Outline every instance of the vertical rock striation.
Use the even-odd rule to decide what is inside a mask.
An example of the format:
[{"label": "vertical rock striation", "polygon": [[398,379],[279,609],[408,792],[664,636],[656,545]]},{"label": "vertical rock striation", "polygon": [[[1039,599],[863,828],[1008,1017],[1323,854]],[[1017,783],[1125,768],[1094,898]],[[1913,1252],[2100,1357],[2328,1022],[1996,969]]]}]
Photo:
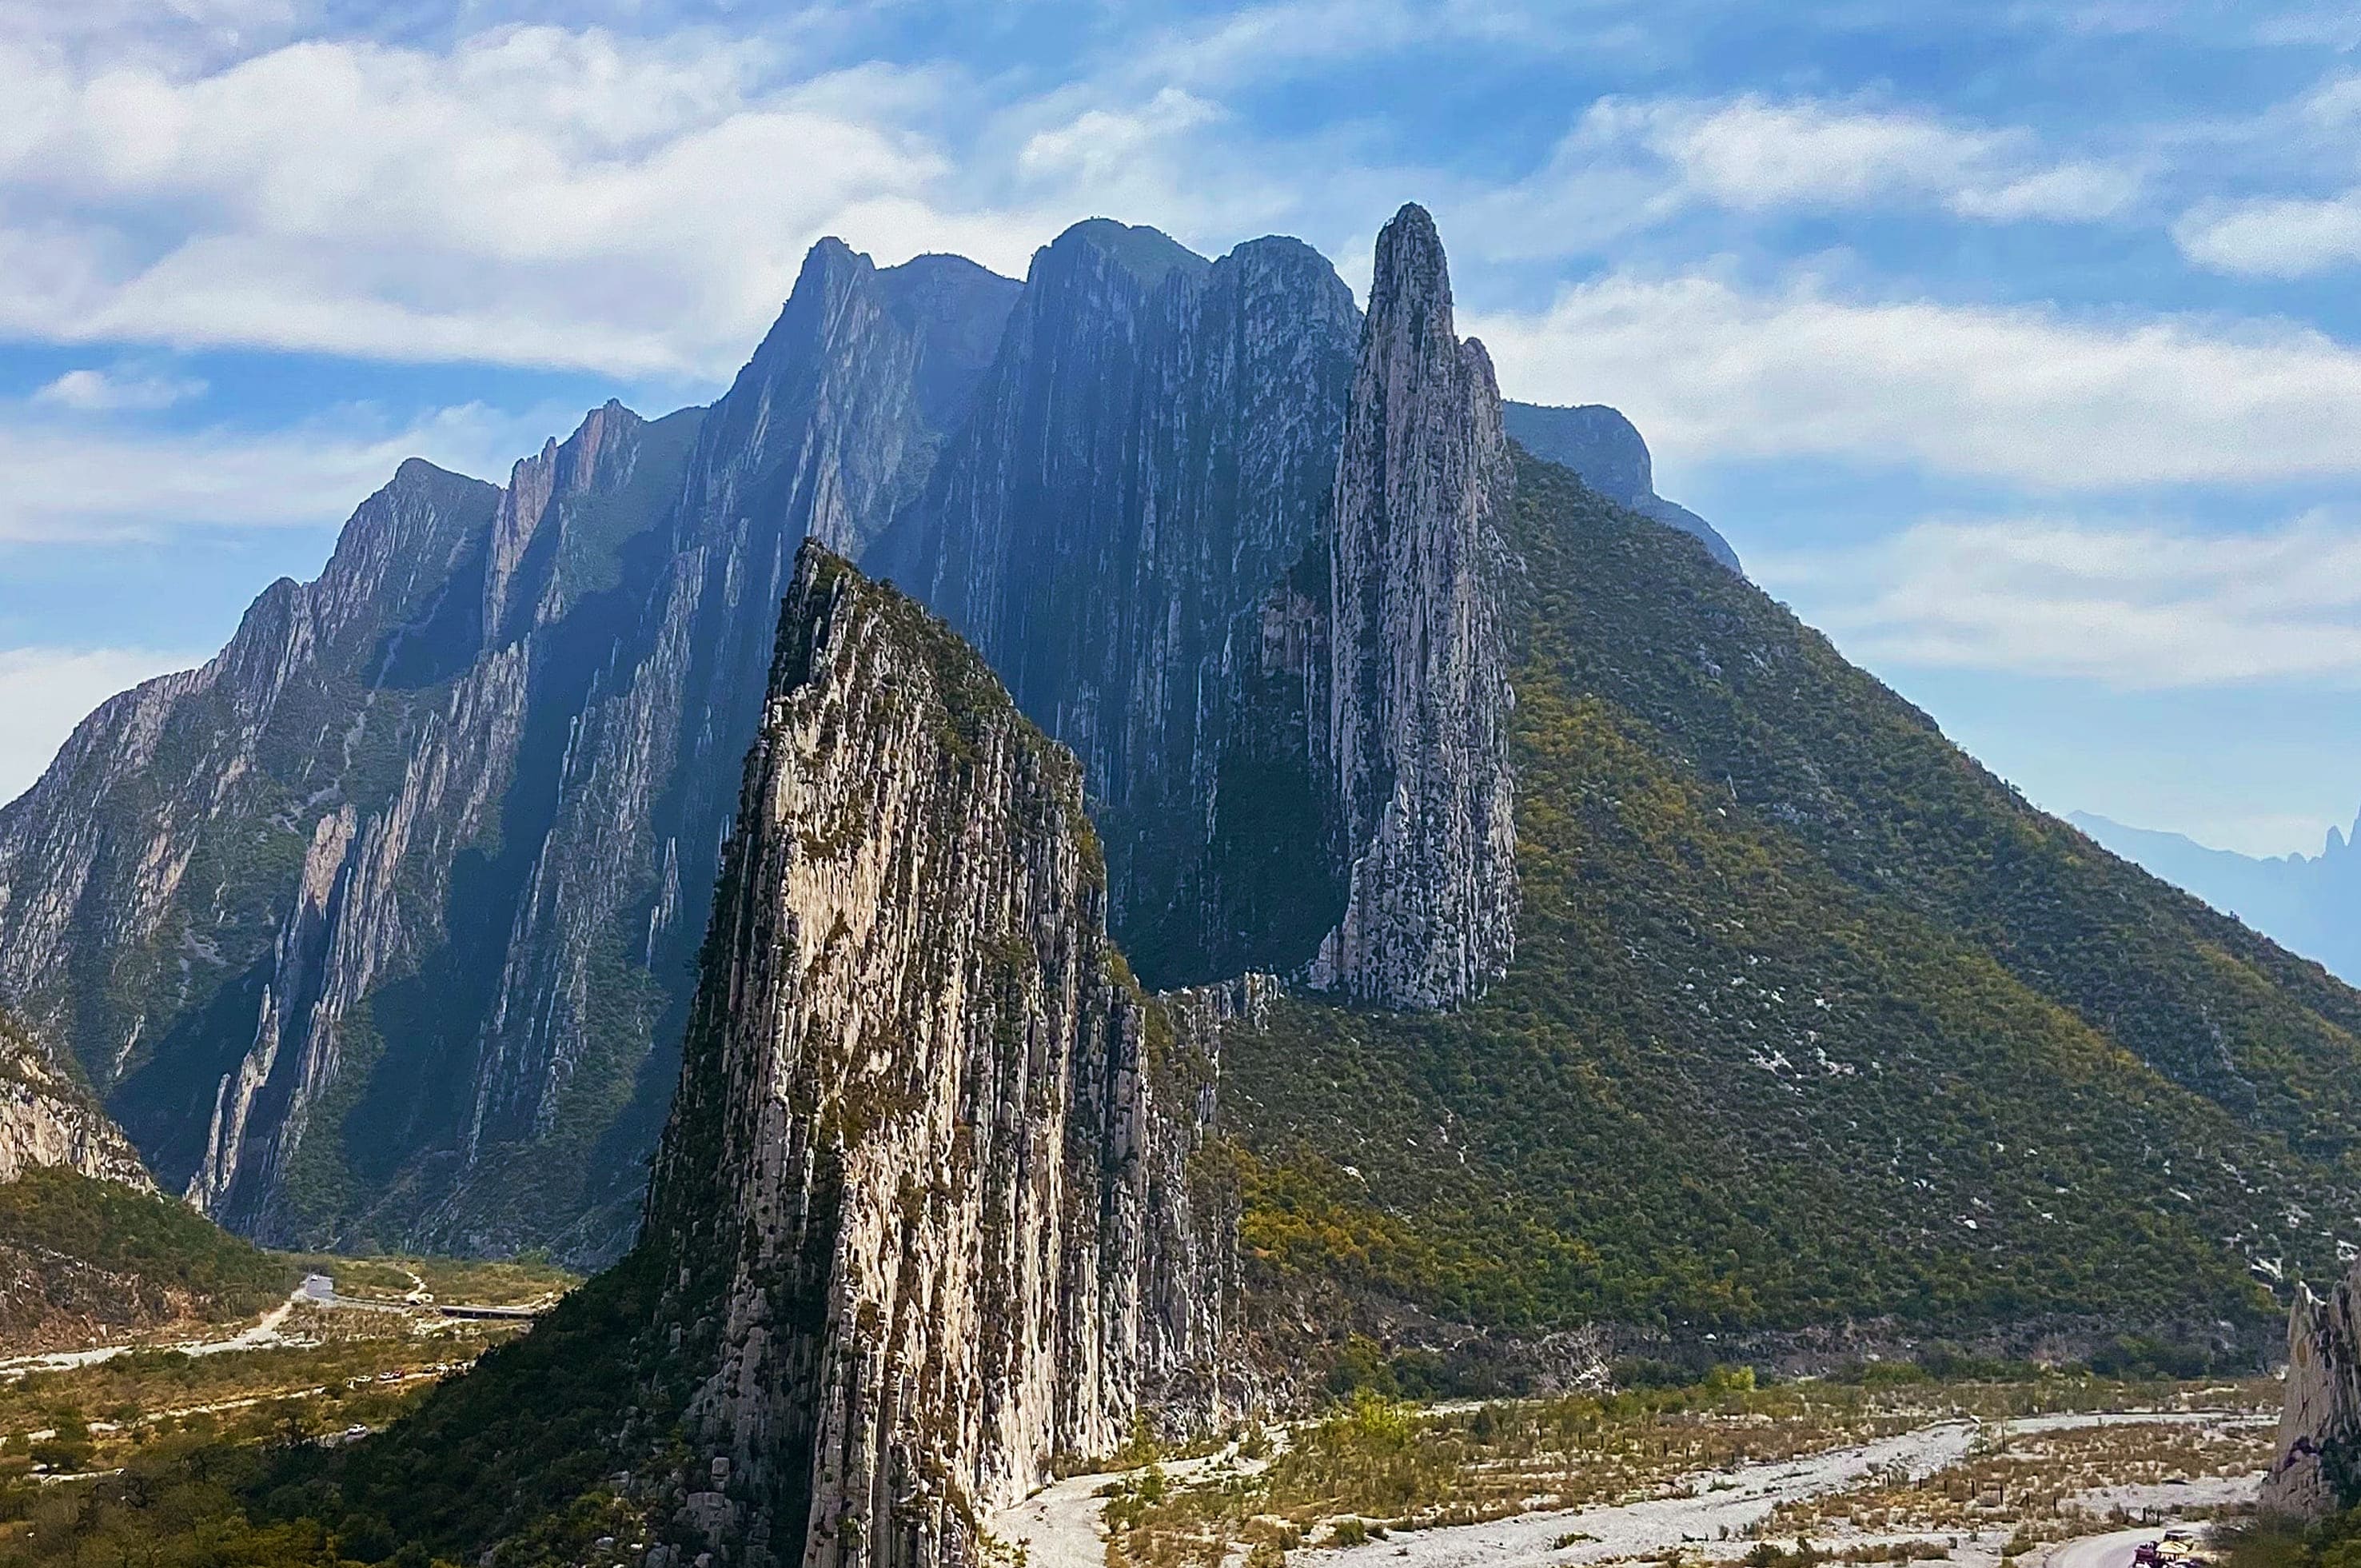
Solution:
[{"label": "vertical rock striation", "polygon": [[1497,522],[1512,482],[1494,373],[1481,344],[1456,338],[1446,262],[1431,217],[1409,204],[1382,230],[1335,479],[1332,552],[1331,723],[1340,826],[1349,866],[1346,910],[1312,965],[1313,982],[1356,999],[1400,1008],[1442,1009],[1471,998],[1505,970],[1513,943],[1516,898],[1512,781],[1507,750],[1510,692],[1500,600],[1509,563]]},{"label": "vertical rock striation", "polygon": [[774,329],[719,403],[649,423],[611,402],[492,488],[412,462],[354,515],[319,580],[267,590],[219,658],[115,698],[87,719],[34,789],[0,810],[0,987],[80,1059],[167,1182],[234,1227],[273,1240],[496,1248],[553,1244],[575,1256],[609,1256],[628,1238],[672,1071],[655,1042],[679,1029],[697,931],[769,667],[773,618],[798,541],[812,532],[857,547],[917,492],[988,363],[1018,285],[951,257],[881,269],[833,240],[816,247]]},{"label": "vertical rock striation", "polygon": [[1072,758],[1024,720],[974,653],[908,600],[806,545],[783,613],[770,699],[751,756],[642,1237],[671,1288],[659,1316],[702,1373],[688,1415],[696,1480],[684,1516],[737,1562],[912,1565],[961,1558],[980,1508],[1011,1500],[1048,1475],[1053,1456],[1110,1452],[1148,1400],[1173,1418],[1217,1401],[1233,1218],[1189,1177],[1190,1157],[1209,1130],[1220,1021],[1256,1002],[1245,985],[1164,1006],[1142,994],[1104,930],[1104,878]]},{"label": "vertical rock striation", "polygon": [[2261,1487],[2259,1505],[2267,1511],[2309,1519],[2323,1517],[2361,1498],[2361,1266],[2357,1266],[2322,1299],[2300,1284],[2290,1310],[2288,1366],[2276,1456]]},{"label": "vertical rock striation", "polygon": [[[1254,853],[1213,854],[1226,793],[1234,828],[1259,827],[1270,845],[1321,844],[1323,835],[1309,772],[1274,773],[1285,752],[1240,714],[1241,689],[1259,669],[1263,601],[1316,544],[1324,525],[1359,320],[1349,291],[1323,257],[1293,239],[1259,238],[1211,263],[1155,231],[1097,219],[1075,225],[1038,253],[969,422],[950,444],[926,492],[862,564],[906,585],[984,653],[1026,713],[1080,757],[1108,857],[1115,933],[1157,985],[1201,981],[1251,967],[1294,968],[1309,956],[1326,920],[1296,933],[1253,895]],[[1289,864],[1293,887],[1314,894],[1325,866]]]},{"label": "vertical rock striation", "polygon": [[154,1185],[135,1148],[75,1078],[19,1020],[0,1010],[0,1184],[11,1181],[31,1168],[63,1167],[91,1178],[152,1192]]}]

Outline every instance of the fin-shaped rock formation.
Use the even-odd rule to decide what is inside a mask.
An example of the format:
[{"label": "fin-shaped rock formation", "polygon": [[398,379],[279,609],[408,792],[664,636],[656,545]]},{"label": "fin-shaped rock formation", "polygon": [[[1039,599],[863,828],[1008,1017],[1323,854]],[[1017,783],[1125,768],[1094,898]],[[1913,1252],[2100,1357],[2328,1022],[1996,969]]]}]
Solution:
[{"label": "fin-shaped rock formation", "polygon": [[1192,1182],[1190,1158],[1209,1133],[1221,1018],[1254,1002],[1247,984],[1164,1003],[1143,994],[1106,933],[1104,872],[1073,759],[1022,717],[977,655],[921,608],[807,543],[785,606],[773,680],[707,942],[678,1093],[658,1159],[642,1241],[669,1285],[661,1321],[677,1324],[700,1381],[686,1419],[700,1481],[686,1506],[699,1532],[752,1563],[919,1564],[955,1558],[981,1508],[1011,1500],[1046,1477],[1056,1456],[1113,1451],[1143,1409],[1177,1420],[1221,1403],[1234,1222],[1218,1190]]},{"label": "fin-shaped rock formation", "polygon": [[1513,788],[1507,738],[1510,690],[1501,600],[1510,566],[1499,523],[1513,481],[1492,365],[1481,344],[1455,336],[1447,262],[1430,215],[1411,204],[1382,230],[1336,477],[1332,549],[1331,718],[1339,816],[1349,866],[1346,910],[1313,965],[1314,982],[1358,1000],[1403,1008],[1445,1008],[1472,997],[1505,970],[1513,946],[1516,901]]}]

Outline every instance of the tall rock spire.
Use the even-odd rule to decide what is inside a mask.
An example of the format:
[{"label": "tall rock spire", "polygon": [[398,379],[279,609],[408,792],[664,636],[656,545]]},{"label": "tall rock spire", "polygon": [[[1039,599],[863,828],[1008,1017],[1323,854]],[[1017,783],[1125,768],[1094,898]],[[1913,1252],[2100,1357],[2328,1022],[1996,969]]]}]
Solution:
[{"label": "tall rock spire", "polygon": [[1513,785],[1507,752],[1507,718],[1511,704],[1499,600],[1506,560],[1497,523],[1512,479],[1493,368],[1481,344],[1456,338],[1446,261],[1431,216],[1407,204],[1382,231],[1334,487],[1331,722],[1340,820],[1350,872],[1346,911],[1312,966],[1313,981],[1357,999],[1401,1008],[1446,1008],[1471,997],[1505,970],[1512,947],[1515,909]]},{"label": "tall rock spire", "polygon": [[669,1286],[658,1315],[697,1385],[687,1421],[696,1476],[683,1517],[736,1563],[892,1568],[967,1560],[975,1516],[1040,1484],[1054,1455],[1112,1452],[1139,1411],[1211,1415],[1235,1222],[1218,1191],[1197,1190],[1188,1166],[1211,1117],[1212,1047],[1224,997],[1147,998],[1105,934],[1105,878],[1073,758],[1023,718],[981,660],[933,617],[810,543],[803,546],[783,615],[770,700],[752,751],[642,1242]]},{"label": "tall rock spire", "polygon": [[2276,1453],[2257,1499],[2264,1511],[2306,1519],[2323,1517],[2353,1502],[2361,1484],[2361,1266],[2357,1266],[2322,1300],[2300,1284],[2290,1309],[2288,1365]]}]

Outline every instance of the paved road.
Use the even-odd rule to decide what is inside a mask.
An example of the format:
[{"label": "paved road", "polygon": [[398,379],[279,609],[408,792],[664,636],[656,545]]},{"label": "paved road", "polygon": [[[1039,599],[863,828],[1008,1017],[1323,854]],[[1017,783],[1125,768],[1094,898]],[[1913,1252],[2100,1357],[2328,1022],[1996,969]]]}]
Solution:
[{"label": "paved road", "polygon": [[2162,1538],[2166,1529],[2155,1527],[2122,1530],[2066,1542],[2053,1549],[2046,1561],[2046,1568],[2130,1568],[2138,1545]]}]

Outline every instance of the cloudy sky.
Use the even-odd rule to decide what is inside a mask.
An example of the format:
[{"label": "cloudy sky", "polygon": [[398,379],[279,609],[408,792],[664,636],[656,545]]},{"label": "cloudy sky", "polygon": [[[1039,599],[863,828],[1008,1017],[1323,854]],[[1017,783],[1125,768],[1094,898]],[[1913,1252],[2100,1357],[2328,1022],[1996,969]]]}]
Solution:
[{"label": "cloudy sky", "polygon": [[714,396],[770,321],[811,240],[834,232],[884,262],[953,249],[1019,276],[1036,245],[1093,214],[1156,225],[1209,254],[1270,231],[1304,236],[1360,284],[1376,228],[1403,199],[1429,204],[1452,251],[1464,325],[1487,338],[1510,396],[1620,406],[1655,447],[1660,489],[1715,521],[1763,583],[2035,798],[2259,853],[2311,849],[2361,800],[2361,7],[2160,0],[1576,0],[1557,4],[1290,0],[1245,9],[1038,0],[780,6],[597,0],[10,0],[0,16],[0,798],[27,784],[82,710],[129,681],[208,654],[267,581],[316,572],[341,519],[409,454],[489,477],[610,394],[651,413]]}]

